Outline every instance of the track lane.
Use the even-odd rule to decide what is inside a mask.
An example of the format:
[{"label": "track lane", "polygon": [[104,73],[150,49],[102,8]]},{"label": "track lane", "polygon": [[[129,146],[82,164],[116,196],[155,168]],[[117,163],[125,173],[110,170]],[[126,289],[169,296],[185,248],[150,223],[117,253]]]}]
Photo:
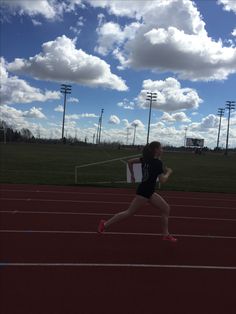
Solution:
[{"label": "track lane", "polygon": [[47,269],[38,267],[37,271],[30,267],[24,269],[16,267],[0,271],[3,288],[1,292],[1,308],[4,314],[23,314],[30,313],[37,314],[48,313],[63,314],[67,313],[72,314],[118,314],[122,313],[129,314],[155,314],[159,312],[163,314],[197,314],[202,313],[233,314],[235,301],[234,286],[236,279],[236,272],[208,270],[144,269],[125,269],[113,268],[105,269],[86,268],[80,269],[71,268]]},{"label": "track lane", "polygon": [[[100,194],[101,192],[110,194],[111,195],[116,195],[123,196],[128,194],[132,196],[135,192],[135,187],[129,188],[111,188],[107,187],[77,186],[66,186],[44,185],[17,184],[0,184],[0,192],[7,189],[10,190],[16,190],[23,191],[21,190],[34,191],[43,191],[50,192],[57,191],[55,192],[76,193],[87,193],[92,194],[90,193]],[[169,191],[165,191],[161,190],[160,193],[166,196],[168,195],[172,197],[179,197],[183,198],[187,197],[204,198],[216,199],[221,198],[226,200],[230,198],[236,200],[236,193],[222,193],[203,192]]]},{"label": "track lane", "polygon": [[[224,270],[184,269],[131,269],[83,267],[82,269],[66,267],[52,268],[48,269],[44,267],[9,267],[0,266],[0,277],[1,303],[0,307],[4,314],[40,314],[45,313],[68,314],[114,314],[118,313],[133,314],[156,314],[159,310],[163,314],[202,314],[234,314],[236,272]],[[21,261],[50,262],[107,262],[160,264],[236,266],[235,239],[184,238],[180,237],[177,247],[163,242],[158,236],[124,235],[107,234],[101,237],[96,234],[75,234],[59,233],[43,234],[31,233],[29,228],[28,233],[0,233],[0,260],[7,262]],[[177,204],[193,204],[186,198],[191,197],[197,198],[194,202],[199,205],[206,204],[205,208],[198,207],[184,208],[173,206],[171,213],[177,215],[228,218],[236,217],[231,201],[226,201],[229,197],[236,200],[235,195],[196,193],[162,192]],[[19,202],[4,202],[3,209],[26,210],[88,211],[113,213],[126,208],[121,204],[108,204],[99,205],[59,202],[56,207],[50,202],[38,202],[33,201]],[[57,223],[64,228],[69,225],[76,229],[85,223],[94,229],[96,219],[79,219],[79,224],[76,217],[53,220],[47,216],[43,218],[31,217],[31,226],[49,227]],[[170,219],[171,228],[195,228],[199,226],[201,231],[212,228],[218,232],[231,232],[234,225],[230,223],[208,222],[193,224],[188,221],[184,221],[184,226]],[[134,217],[135,221],[130,221],[117,225],[116,228],[130,231],[131,225],[138,229],[143,228],[156,228],[159,219],[142,218]],[[57,191],[65,192],[65,198],[71,199],[71,192],[94,193],[96,195],[76,196],[80,200],[92,199],[97,200],[96,194],[102,191],[98,188],[56,187]],[[30,227],[30,221],[24,217],[19,219],[19,215],[12,215],[2,220],[5,227],[14,226],[19,229],[19,225]],[[113,196],[119,201],[132,199],[133,191],[126,189],[104,189],[105,193],[131,194],[130,196],[118,195]],[[147,207],[137,213],[152,214],[158,214],[157,210]],[[43,186],[49,192],[50,196],[58,197],[58,193],[52,194],[55,187],[49,186]],[[218,206],[223,204],[229,209],[208,208],[212,204]],[[42,188],[42,186],[36,186],[23,185],[23,187],[34,189]],[[198,200],[201,196],[209,200]],[[22,189],[22,185],[12,187]],[[6,189],[13,185],[4,185]],[[32,194],[25,194],[32,198]]]},{"label": "track lane", "polygon": [[[5,229],[46,230],[68,230],[75,231],[77,230],[82,231],[91,230],[96,231],[98,223],[101,218],[109,219],[111,216],[82,215],[78,216],[64,215],[48,215],[44,214],[38,215],[32,214],[22,215],[17,213],[13,214],[4,213],[0,213],[0,228]],[[195,234],[204,235],[227,236],[236,236],[236,221],[217,221],[182,219],[178,219],[170,218],[169,223],[169,231],[176,234]],[[161,219],[152,217],[143,217],[133,216],[110,227],[109,231],[120,232],[160,233],[162,232],[161,225]]]},{"label": "track lane", "polygon": [[[83,212],[87,210],[90,212],[101,212],[115,213],[119,211],[124,210],[128,208],[129,202],[121,202],[119,203],[111,201],[100,203],[93,201],[90,203],[84,201],[80,202],[75,201],[69,202],[56,200],[54,201],[39,201],[30,199],[26,199],[21,201],[17,200],[1,200],[1,208],[5,210],[23,210],[48,211],[52,210],[60,211],[60,210],[64,211],[69,210],[67,211]],[[236,218],[236,209],[228,207],[224,208],[218,208],[211,205],[210,208],[208,205],[200,207],[191,205],[191,207],[178,205],[171,205],[171,215],[178,216],[206,217],[221,218]],[[138,211],[138,213],[143,214],[157,214],[159,211],[150,205],[147,205]]]},{"label": "track lane", "polygon": [[[133,194],[124,194],[104,192],[96,193],[86,193],[80,192],[76,193],[71,193],[67,192],[63,193],[59,191],[42,191],[38,190],[34,191],[25,191],[27,190],[19,191],[15,190],[13,193],[11,190],[3,190],[0,195],[2,199],[36,199],[45,200],[50,199],[66,201],[65,200],[71,201],[76,200],[81,201],[85,200],[89,201],[94,200],[99,202],[102,201],[125,202],[130,203],[135,195],[135,191],[133,191]],[[167,193],[167,195],[160,193],[166,200],[168,202],[173,205],[183,205],[206,206],[206,202],[209,206],[211,205],[219,207],[231,207],[236,209],[236,198],[230,198],[230,196],[226,198],[220,198],[219,195],[214,198],[188,197],[186,194],[186,198],[174,197]],[[182,196],[182,193],[178,194]]]},{"label": "track lane", "polygon": [[129,263],[179,265],[198,265],[227,266],[236,267],[236,254],[235,249],[236,239],[186,238],[180,236],[178,244],[167,243],[161,240],[161,236],[152,236],[113,234],[100,235],[96,234],[79,234],[57,233],[28,233],[1,233],[1,244],[0,259],[3,263],[18,262],[53,262],[58,261],[67,263],[71,262],[78,263]]}]

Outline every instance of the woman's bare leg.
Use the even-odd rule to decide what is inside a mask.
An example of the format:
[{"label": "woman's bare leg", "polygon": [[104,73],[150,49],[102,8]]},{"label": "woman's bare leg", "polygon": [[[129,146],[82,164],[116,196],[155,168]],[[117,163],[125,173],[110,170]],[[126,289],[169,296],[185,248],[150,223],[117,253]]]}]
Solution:
[{"label": "woman's bare leg", "polygon": [[118,213],[114,215],[114,216],[104,223],[105,229],[106,229],[109,227],[113,224],[126,218],[134,214],[134,213],[148,202],[148,199],[139,195],[136,195],[136,196],[131,203],[128,209],[124,211]]},{"label": "woman's bare leg", "polygon": [[151,197],[149,201],[153,206],[160,209],[162,213],[162,219],[161,217],[162,226],[162,230],[164,235],[168,235],[169,234],[168,225],[168,220],[170,211],[170,207],[168,203],[159,195],[156,193],[154,193]]}]

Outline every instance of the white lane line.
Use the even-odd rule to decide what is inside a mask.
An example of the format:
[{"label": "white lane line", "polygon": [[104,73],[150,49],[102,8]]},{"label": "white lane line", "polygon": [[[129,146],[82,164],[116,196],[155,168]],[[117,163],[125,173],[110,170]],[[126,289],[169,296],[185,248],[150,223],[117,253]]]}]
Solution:
[{"label": "white lane line", "polygon": [[[19,215],[20,214],[24,214],[49,215],[72,215],[91,216],[112,216],[116,213],[106,213],[86,212],[71,212],[43,211],[33,211],[13,210],[0,210],[0,215],[1,213],[8,214],[15,214]],[[236,218],[220,218],[200,217],[180,216],[170,216],[169,219],[190,220],[196,220],[217,221],[224,221],[231,222],[236,221]],[[151,215],[137,214],[133,216],[135,217],[146,218],[160,218],[163,216],[157,215]]]},{"label": "white lane line", "polygon": [[[121,236],[138,236],[159,237],[164,236],[160,233],[145,233],[125,232],[107,232],[102,235],[101,235],[94,231],[80,231],[60,230],[29,230],[31,229],[25,230],[5,229],[0,229],[0,233],[24,233],[31,234],[35,233],[44,234],[75,234],[80,235],[78,234],[91,235],[95,235],[95,234],[100,237],[112,235]],[[205,235],[198,235],[178,234],[173,234],[173,236],[187,238],[198,238],[219,239],[229,239],[236,240],[236,236],[225,236]]]},{"label": "white lane line", "polygon": [[118,268],[164,268],[185,269],[204,269],[211,270],[209,269],[216,270],[236,270],[236,267],[232,266],[233,267],[227,266],[222,266],[200,265],[172,265],[150,264],[130,264],[120,263],[122,264],[116,263],[34,263],[30,262],[26,263],[22,262],[8,263],[0,262],[0,268],[1,266],[8,267],[84,267],[109,268],[113,267]]},{"label": "white lane line", "polygon": [[100,201],[82,200],[72,200],[50,199],[45,199],[27,198],[0,198],[0,200],[15,201],[29,201],[46,202],[58,202],[81,203],[92,203],[99,204],[97,203],[106,204],[130,204],[130,202],[120,202],[104,201]]},{"label": "white lane line", "polygon": [[[39,193],[46,193],[61,194],[90,195],[97,195],[101,196],[101,192],[97,193],[95,192],[68,191],[52,190],[28,190],[8,189],[0,189],[3,192],[18,192]],[[177,199],[192,200],[196,200],[223,201],[231,201],[236,202],[236,197],[234,198],[233,199],[231,194],[230,196],[231,198],[221,198],[207,197],[201,196],[197,197],[181,196],[170,195],[163,193],[161,193],[162,196],[171,199]],[[102,192],[102,195],[113,196],[130,196],[131,198],[134,196],[134,192],[132,193],[118,193]],[[187,192],[182,192],[185,193],[189,193]],[[182,193],[180,190],[180,194]],[[165,192],[168,193],[168,191]]]},{"label": "white lane line", "polygon": [[[73,203],[83,203],[102,204],[126,204],[126,205],[131,203],[129,202],[117,202],[107,201],[103,201],[79,200],[68,200],[56,199],[58,200],[53,199],[49,199],[23,198],[0,198],[0,200],[13,201],[26,201],[31,202],[29,201],[40,202],[54,202]],[[223,209],[236,210],[236,208],[230,207],[213,206],[195,205],[182,205],[170,204],[170,206],[175,207],[179,207],[196,208]]]}]

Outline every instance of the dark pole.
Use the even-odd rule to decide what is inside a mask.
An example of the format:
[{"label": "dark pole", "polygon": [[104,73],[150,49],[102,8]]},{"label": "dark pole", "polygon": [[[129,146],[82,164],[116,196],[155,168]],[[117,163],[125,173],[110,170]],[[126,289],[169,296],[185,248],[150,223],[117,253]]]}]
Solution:
[{"label": "dark pole", "polygon": [[151,92],[147,92],[147,96],[146,100],[149,100],[150,101],[149,110],[148,128],[147,139],[147,145],[149,142],[150,126],[151,119],[152,103],[154,101],[156,101],[157,97],[157,93]]},{"label": "dark pole", "polygon": [[130,134],[129,135],[129,130],[133,128],[127,127],[127,132],[126,141],[126,145],[128,145],[129,136]]},{"label": "dark pole", "polygon": [[101,133],[102,123],[102,119],[104,111],[104,109],[102,109],[101,112],[100,120],[99,133],[98,142],[100,145],[101,137]]},{"label": "dark pole", "polygon": [[219,149],[219,144],[220,136],[221,126],[222,116],[224,116],[224,113],[225,109],[223,108],[219,108],[218,110],[218,114],[216,114],[220,117],[219,126],[218,132],[217,143],[217,147],[215,148]]},{"label": "dark pole", "polygon": [[61,84],[61,93],[65,94],[64,95],[64,103],[63,116],[62,131],[62,141],[64,138],[64,130],[65,118],[66,104],[66,100],[67,94],[71,94],[71,85],[63,84]]},{"label": "dark pole", "polygon": [[101,119],[99,116],[98,126],[97,124],[96,138],[96,144],[98,144],[99,128],[100,126],[100,119]]},{"label": "dark pole", "polygon": [[136,133],[137,124],[134,124],[134,132],[133,143],[133,147],[135,145],[135,141]]},{"label": "dark pole", "polygon": [[64,137],[64,129],[65,117],[66,103],[66,95],[67,95],[65,91],[64,96],[64,104],[63,113],[63,117],[62,132],[62,140]]},{"label": "dark pole", "polygon": [[186,126],[185,129],[185,134],[184,143],[184,147],[186,147],[187,141],[187,132],[188,128]]},{"label": "dark pole", "polygon": [[234,101],[227,101],[226,104],[226,108],[228,111],[228,122],[227,133],[226,144],[225,155],[228,155],[228,148],[229,134],[230,122],[231,110],[235,109],[235,104],[236,102]]}]

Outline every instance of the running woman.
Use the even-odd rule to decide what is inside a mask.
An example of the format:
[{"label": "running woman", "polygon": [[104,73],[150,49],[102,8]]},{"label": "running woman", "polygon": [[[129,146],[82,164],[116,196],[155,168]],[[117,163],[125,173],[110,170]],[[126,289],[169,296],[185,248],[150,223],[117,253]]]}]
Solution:
[{"label": "running woman", "polygon": [[173,242],[177,242],[176,238],[169,234],[168,225],[168,221],[170,210],[170,206],[159,194],[155,193],[155,188],[157,179],[159,176],[159,182],[164,184],[172,173],[172,169],[168,168],[163,169],[163,164],[159,157],[163,154],[163,149],[160,143],[156,141],[154,141],[144,147],[143,152],[143,156],[140,158],[132,159],[128,161],[128,164],[131,175],[131,182],[135,184],[135,180],[133,168],[133,164],[140,163],[141,161],[142,167],[142,182],[138,186],[136,191],[136,195],[132,202],[127,210],[118,213],[108,220],[101,220],[98,227],[98,232],[103,233],[109,229],[111,225],[128,217],[132,215],[139,209],[148,203],[148,202],[155,207],[160,209],[162,214],[161,221],[162,222],[163,240]]}]

